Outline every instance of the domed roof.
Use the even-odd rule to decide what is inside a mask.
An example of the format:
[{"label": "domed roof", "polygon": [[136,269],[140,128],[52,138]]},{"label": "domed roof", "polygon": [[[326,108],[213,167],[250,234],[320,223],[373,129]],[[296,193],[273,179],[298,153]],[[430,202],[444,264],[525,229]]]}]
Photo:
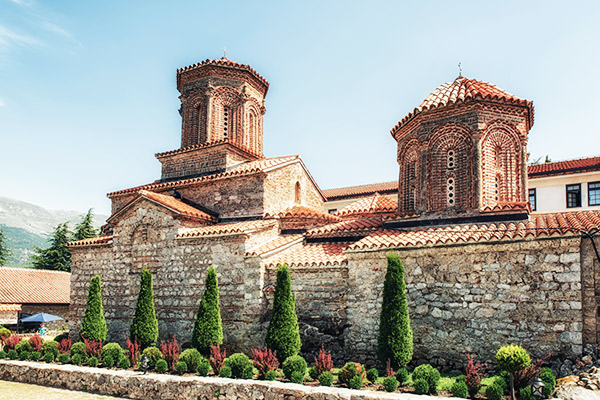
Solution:
[{"label": "domed roof", "polygon": [[533,125],[533,105],[532,101],[521,99],[505,91],[490,83],[466,78],[462,76],[458,76],[453,82],[444,83],[436,89],[416,108],[399,122],[391,131],[392,135],[413,118],[423,112],[443,107],[451,106],[455,104],[478,100],[485,101],[503,102],[505,103],[525,106],[530,109],[530,125]]},{"label": "domed roof", "polygon": [[268,88],[269,82],[248,65],[235,62],[230,60],[225,57],[221,57],[223,58],[213,60],[209,59],[203,61],[192,65],[180,68],[176,71],[178,76],[183,73],[210,65],[215,66],[219,66],[226,67],[243,70],[247,71],[253,75],[262,83]]}]

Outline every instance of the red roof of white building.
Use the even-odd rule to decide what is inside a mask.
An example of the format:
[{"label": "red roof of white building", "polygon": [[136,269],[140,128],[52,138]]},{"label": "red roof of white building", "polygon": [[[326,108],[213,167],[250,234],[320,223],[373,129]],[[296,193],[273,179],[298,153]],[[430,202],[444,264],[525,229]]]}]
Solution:
[{"label": "red roof of white building", "polygon": [[70,280],[71,274],[67,272],[18,268],[0,268],[0,303],[9,304],[70,304]]}]

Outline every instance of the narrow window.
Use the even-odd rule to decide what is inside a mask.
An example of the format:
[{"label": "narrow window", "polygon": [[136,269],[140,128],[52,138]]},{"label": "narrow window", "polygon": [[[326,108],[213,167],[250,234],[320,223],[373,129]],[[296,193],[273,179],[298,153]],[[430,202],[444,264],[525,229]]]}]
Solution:
[{"label": "narrow window", "polygon": [[453,150],[449,150],[447,154],[447,166],[449,169],[453,169],[455,166],[455,151]]},{"label": "narrow window", "polygon": [[500,195],[500,176],[498,175],[496,175],[495,180],[495,201],[499,201]]},{"label": "narrow window", "polygon": [[588,183],[588,204],[589,206],[593,206],[600,205],[600,182],[591,182],[593,183]]},{"label": "narrow window", "polygon": [[229,107],[224,107],[223,127],[224,131],[224,136],[227,136],[228,132],[229,115],[230,113]]},{"label": "narrow window", "polygon": [[534,188],[528,190],[529,203],[531,204],[532,211],[536,211],[537,207],[536,194],[536,189]]},{"label": "narrow window", "polygon": [[455,181],[453,177],[451,177],[447,179],[447,204],[450,208],[451,207],[455,205]]},{"label": "narrow window", "polygon": [[301,201],[301,187],[299,182],[296,182],[295,189],[295,203],[298,203],[298,205]]},{"label": "narrow window", "polygon": [[567,185],[566,188],[567,204],[567,208],[572,208],[581,207],[581,184],[577,184],[573,185]]}]

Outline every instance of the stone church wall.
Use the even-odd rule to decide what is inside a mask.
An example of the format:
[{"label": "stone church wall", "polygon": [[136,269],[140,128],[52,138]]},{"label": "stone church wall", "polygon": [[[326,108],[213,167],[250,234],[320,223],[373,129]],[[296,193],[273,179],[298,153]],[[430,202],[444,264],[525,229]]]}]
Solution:
[{"label": "stone church wall", "polygon": [[[318,210],[322,210],[323,199],[317,190],[314,184],[309,178],[305,170],[298,162],[291,165],[269,172],[265,179],[264,200],[264,209],[266,213],[271,213],[275,214],[288,207],[292,207],[296,204],[314,208]],[[297,181],[299,183],[300,199],[299,203],[295,202],[296,186]]]}]

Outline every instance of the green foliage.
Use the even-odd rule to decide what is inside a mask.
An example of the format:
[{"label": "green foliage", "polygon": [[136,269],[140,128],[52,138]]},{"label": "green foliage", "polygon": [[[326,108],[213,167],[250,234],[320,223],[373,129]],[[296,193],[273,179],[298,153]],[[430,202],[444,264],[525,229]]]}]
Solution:
[{"label": "green foliage", "polygon": [[291,291],[291,284],[289,272],[287,265],[283,265],[278,267],[276,286],[274,295],[273,310],[265,341],[267,347],[275,351],[277,357],[280,363],[289,357],[297,355],[300,351],[301,345],[299,330],[295,308],[295,298]]},{"label": "green foliage", "polygon": [[333,376],[331,372],[329,371],[324,371],[318,376],[318,380],[321,386],[325,386],[330,387],[333,383]]},{"label": "green foliage", "polygon": [[101,283],[100,276],[95,276],[91,279],[84,317],[81,328],[80,334],[81,338],[102,342],[106,341],[107,333],[107,324],[104,316],[101,291]]},{"label": "green foliage", "polygon": [[556,386],[556,377],[551,369],[546,367],[547,368],[543,368],[539,376],[546,386],[543,387],[543,394],[545,398],[550,398]]},{"label": "green foliage", "polygon": [[384,388],[386,392],[394,392],[398,389],[399,384],[398,380],[393,376],[389,376],[384,378],[383,383]]},{"label": "green foliage", "polygon": [[304,374],[303,374],[299,371],[293,371],[291,374],[290,378],[289,378],[292,383],[301,384],[303,383],[304,379]]},{"label": "green foliage", "polygon": [[188,371],[188,367],[186,362],[184,361],[178,361],[175,368],[177,373],[181,374],[185,373]]},{"label": "green foliage", "polygon": [[124,357],[124,351],[118,343],[109,343],[104,346],[103,347],[101,353],[101,358],[104,365],[104,360],[106,356],[110,356],[113,360],[113,364],[119,360],[123,357]]},{"label": "green foliage", "polygon": [[16,350],[12,349],[10,349],[7,355],[9,359],[14,360],[18,358],[18,354]]},{"label": "green foliage", "polygon": [[71,357],[71,363],[75,365],[80,365],[82,362],[82,358],[81,354],[76,354]]},{"label": "green foliage", "polygon": [[519,394],[519,400],[535,400],[534,395],[533,397],[532,389],[530,386],[526,386],[526,387],[520,389]]},{"label": "green foliage", "polygon": [[194,348],[190,348],[192,349],[187,349],[182,352],[179,356],[178,360],[186,363],[187,371],[192,372],[197,372],[199,366],[203,358],[199,351]]},{"label": "green foliage", "polygon": [[50,341],[45,341],[42,345],[41,349],[41,353],[45,356],[46,354],[51,353],[55,359],[59,352],[58,348],[58,344],[57,342],[53,340],[48,340]]},{"label": "green foliage", "polygon": [[367,371],[367,378],[371,383],[375,383],[376,381],[379,377],[379,373],[377,369],[376,368],[372,368]]},{"label": "green foliage", "polygon": [[7,353],[3,350],[0,350],[0,359],[3,359],[7,357]]},{"label": "green foliage", "polygon": [[409,374],[406,368],[402,368],[397,371],[395,376],[401,386],[406,382],[407,382],[409,378]]},{"label": "green foliage", "polygon": [[508,387],[508,384],[505,378],[501,376],[498,376],[494,378],[493,384],[496,384],[502,388],[503,393],[507,391]]},{"label": "green foliage", "polygon": [[531,359],[527,351],[520,346],[516,345],[507,345],[500,348],[496,354],[496,360],[499,367],[503,370],[513,373],[521,370],[527,367],[531,364]]},{"label": "green foliage", "polygon": [[52,236],[48,241],[49,243],[49,247],[44,249],[34,246],[35,252],[31,257],[33,267],[37,269],[64,271],[70,272],[71,266],[71,251],[67,246],[71,233],[68,228],[68,223],[62,223],[56,227]]},{"label": "green foliage", "polygon": [[90,357],[88,361],[88,365],[91,367],[96,367],[98,364],[98,358],[94,357]]},{"label": "green foliage", "polygon": [[44,354],[43,358],[44,362],[49,363],[50,363],[54,362],[56,358],[56,354],[53,354],[52,352],[48,352]]},{"label": "green foliage", "polygon": [[141,356],[147,356],[149,359],[149,369],[151,369],[155,368],[156,362],[161,359],[163,359],[163,355],[162,353],[157,347],[151,346],[143,350]]},{"label": "green foliage", "polygon": [[0,267],[1,267],[5,266],[9,259],[13,254],[11,250],[7,247],[5,236],[1,226],[0,227]]},{"label": "green foliage", "polygon": [[466,381],[455,381],[451,388],[451,392],[453,396],[453,397],[466,398],[468,397],[468,388],[465,382]]},{"label": "green foliage", "polygon": [[0,337],[5,338],[7,338],[11,336],[12,334],[12,332],[8,329],[4,327],[0,328]]},{"label": "green foliage", "polygon": [[272,381],[276,380],[278,375],[277,371],[273,370],[270,370],[265,373],[265,380]]},{"label": "green foliage", "polygon": [[350,380],[348,384],[349,388],[357,390],[361,388],[363,384],[363,381],[359,375],[354,375]]},{"label": "green foliage", "polygon": [[168,368],[168,364],[166,360],[162,359],[158,360],[157,361],[155,367],[156,371],[160,373],[162,373],[166,372]]},{"label": "green foliage", "polygon": [[23,361],[25,361],[29,359],[31,353],[29,352],[31,351],[23,350],[20,352],[19,353],[19,359]]},{"label": "green foliage", "polygon": [[340,372],[338,379],[343,384],[349,385],[351,379],[355,376],[359,376],[361,379],[361,381],[364,381],[366,377],[366,373],[364,367],[359,363],[351,362],[347,362],[344,366]]},{"label": "green foliage", "polygon": [[462,374],[460,375],[458,375],[455,379],[455,381],[460,382],[458,381],[466,382],[466,375]]},{"label": "green foliage", "polygon": [[15,346],[15,350],[20,354],[24,351],[31,352],[33,349],[31,345],[27,339],[23,339]]},{"label": "green foliage", "polygon": [[122,355],[124,356],[120,358],[117,364],[117,367],[121,369],[129,369],[131,366],[131,364],[129,360],[126,356]]},{"label": "green foliage", "polygon": [[297,371],[302,374],[303,377],[306,372],[307,368],[307,364],[304,358],[298,355],[294,355],[285,359],[282,365],[282,369],[285,377],[291,381],[292,374]]},{"label": "green foliage", "polygon": [[485,394],[488,400],[501,400],[503,396],[504,392],[503,388],[494,382],[493,384],[486,387]]},{"label": "green foliage", "polygon": [[73,240],[80,240],[95,237],[99,234],[93,225],[93,219],[92,208],[87,213],[82,219],[75,227],[75,231],[73,235]]},{"label": "green foliage", "polygon": [[223,378],[231,378],[232,372],[230,367],[225,365],[225,366],[222,367],[219,373],[219,376]]},{"label": "green foliage", "polygon": [[377,352],[378,359],[385,364],[389,358],[393,369],[404,367],[411,361],[413,353],[413,340],[406,295],[406,286],[404,280],[404,268],[399,257],[389,253],[387,271],[384,282],[378,339]]},{"label": "green foliage", "polygon": [[223,338],[223,334],[219,303],[219,292],[216,272],[212,266],[208,270],[206,280],[204,294],[199,306],[193,331],[192,338],[192,344],[202,355],[209,356],[211,345],[222,344]]},{"label": "green foliage", "polygon": [[70,356],[72,357],[76,354],[81,354],[82,356],[87,355],[86,350],[85,344],[82,342],[77,342],[72,344],[70,351]]},{"label": "green foliage", "polygon": [[33,361],[39,361],[41,358],[41,352],[35,351],[31,353],[30,358]]},{"label": "green foliage", "polygon": [[308,375],[309,375],[311,379],[317,379],[319,374],[318,371],[317,367],[315,365],[308,367]]},{"label": "green foliage", "polygon": [[69,355],[69,354],[64,353],[66,354],[60,354],[58,357],[58,361],[62,364],[66,364],[68,363],[70,358]]},{"label": "green foliage", "polygon": [[60,343],[63,339],[68,339],[69,337],[68,331],[57,336],[53,339],[56,343]]},{"label": "green foliage", "polygon": [[241,378],[244,379],[252,379],[254,375],[254,370],[252,366],[250,365],[249,365],[243,370]]},{"label": "green foliage", "polygon": [[435,368],[428,364],[424,364],[417,366],[413,372],[412,377],[414,381],[421,379],[425,380],[427,382],[430,394],[437,394],[437,386],[440,379],[440,375],[439,371]]},{"label": "green foliage", "polygon": [[231,367],[231,378],[242,378],[243,373],[246,368],[250,365],[249,357],[242,353],[235,353],[228,357],[225,361],[225,365]]},{"label": "green foliage", "polygon": [[158,323],[155,312],[153,291],[152,284],[152,274],[145,267],[141,273],[141,279],[139,292],[134,317],[130,329],[131,340],[138,339],[143,349],[144,348],[155,345],[158,337]]},{"label": "green foliage", "polygon": [[429,393],[429,385],[425,379],[417,379],[413,381],[413,386],[417,394],[425,394]]},{"label": "green foliage", "polygon": [[107,353],[101,357],[103,366],[106,368],[112,368],[115,364],[115,360],[111,353]]},{"label": "green foliage", "polygon": [[207,359],[203,359],[199,365],[198,368],[198,374],[201,376],[207,376],[210,370],[210,364]]}]

